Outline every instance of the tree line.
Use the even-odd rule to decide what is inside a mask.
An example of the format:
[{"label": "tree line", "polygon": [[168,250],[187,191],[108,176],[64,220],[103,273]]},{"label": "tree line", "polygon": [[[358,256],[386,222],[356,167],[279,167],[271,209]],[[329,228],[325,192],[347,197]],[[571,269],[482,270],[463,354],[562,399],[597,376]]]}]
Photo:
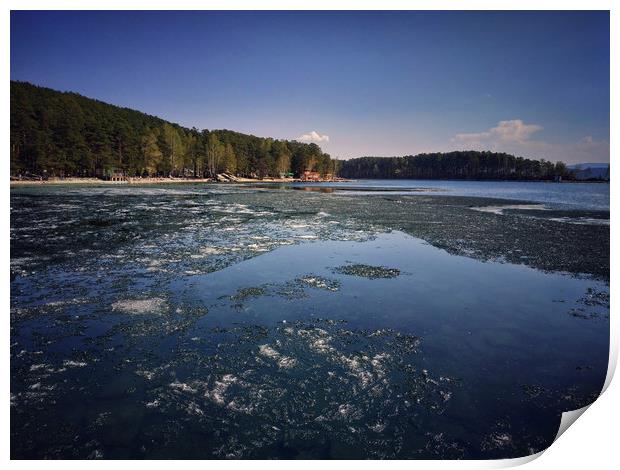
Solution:
[{"label": "tree line", "polygon": [[258,178],[286,174],[298,176],[305,170],[316,171],[323,175],[330,173],[346,178],[479,179],[549,180],[560,176],[571,180],[575,175],[561,162],[528,159],[507,154],[485,151],[457,151],[445,153],[426,153],[401,157],[364,157],[347,160],[334,160],[316,144],[258,137],[228,130],[206,130],[190,129],[141,112],[112,105],[69,92],[61,92],[23,82],[11,81],[10,155],[12,175],[26,174],[56,176],[104,176],[119,172],[128,176],[212,177],[219,173]]},{"label": "tree line", "polygon": [[350,178],[415,179],[469,179],[484,180],[488,179],[499,180],[550,180],[560,177],[571,179],[573,175],[563,162],[554,163],[543,159],[539,160],[528,159],[507,154],[487,151],[455,151],[444,153],[427,153],[397,157],[363,157],[340,161],[338,173],[341,177]]},{"label": "tree line", "polygon": [[306,170],[316,171],[322,174],[334,173],[336,162],[317,145],[285,140],[258,137],[227,130],[206,130],[190,129],[141,112],[112,105],[69,92],[61,92],[23,82],[11,81],[10,154],[12,175],[27,174],[57,176],[79,176],[83,177],[104,176],[120,172],[128,176],[212,177],[219,173],[228,173],[248,177],[263,177],[290,174],[298,175]]}]

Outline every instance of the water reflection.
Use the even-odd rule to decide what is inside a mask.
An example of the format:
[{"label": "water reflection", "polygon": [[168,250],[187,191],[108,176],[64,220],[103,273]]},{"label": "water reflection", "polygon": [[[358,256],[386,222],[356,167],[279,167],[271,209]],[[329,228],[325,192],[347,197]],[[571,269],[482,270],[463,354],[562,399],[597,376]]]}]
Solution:
[{"label": "water reflection", "polygon": [[112,258],[105,278],[92,279],[92,273],[56,267],[44,274],[48,290],[39,292],[26,276],[12,286],[11,432],[13,457],[150,457],[245,458],[259,457],[356,458],[492,458],[522,456],[545,448],[555,435],[561,411],[577,408],[594,399],[602,385],[607,367],[609,298],[606,284],[504,264],[486,263],[451,255],[397,231],[362,241],[319,241],[286,246],[204,275],[127,270],[126,260]]}]

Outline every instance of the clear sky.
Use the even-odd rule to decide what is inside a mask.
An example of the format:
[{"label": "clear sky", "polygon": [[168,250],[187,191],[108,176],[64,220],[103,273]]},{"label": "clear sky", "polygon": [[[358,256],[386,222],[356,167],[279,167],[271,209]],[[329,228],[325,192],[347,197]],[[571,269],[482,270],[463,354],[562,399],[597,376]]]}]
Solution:
[{"label": "clear sky", "polygon": [[11,78],[61,90],[68,90],[118,105],[129,107],[190,127],[214,129],[225,128],[261,136],[314,141],[333,156],[344,158],[366,155],[388,156],[460,149],[485,149],[510,152],[523,156],[570,162],[609,162],[609,16],[607,12],[11,12]]}]

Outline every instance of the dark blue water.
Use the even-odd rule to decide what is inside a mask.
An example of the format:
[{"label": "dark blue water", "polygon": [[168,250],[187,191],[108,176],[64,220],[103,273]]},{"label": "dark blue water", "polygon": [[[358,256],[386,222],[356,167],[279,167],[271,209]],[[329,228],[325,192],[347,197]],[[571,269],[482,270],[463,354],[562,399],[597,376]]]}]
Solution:
[{"label": "dark blue water", "polygon": [[583,406],[596,398],[606,376],[609,339],[609,287],[604,282],[454,256],[400,232],[366,231],[333,213],[279,213],[230,201],[238,188],[108,188],[41,188],[13,191],[11,199],[11,457],[15,458],[502,458],[527,455],[548,447],[557,432],[561,412]]}]

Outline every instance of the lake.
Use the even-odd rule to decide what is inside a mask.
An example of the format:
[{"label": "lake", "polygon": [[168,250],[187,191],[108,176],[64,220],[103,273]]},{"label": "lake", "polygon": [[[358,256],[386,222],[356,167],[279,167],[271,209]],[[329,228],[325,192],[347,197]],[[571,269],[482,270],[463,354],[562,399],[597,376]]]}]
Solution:
[{"label": "lake", "polygon": [[[580,408],[596,399],[606,378],[609,345],[609,282],[584,261],[570,273],[554,268],[574,261],[576,255],[564,255],[555,234],[562,232],[584,250],[584,260],[608,254],[588,251],[608,243],[608,226],[532,218],[528,214],[478,211],[479,206],[500,204],[495,198],[546,204],[549,209],[603,211],[610,206],[608,184],[572,184],[418,181],[361,181],[321,186],[354,188],[336,192],[284,191],[262,185],[62,186],[19,187],[11,189],[11,458],[507,458],[528,455],[546,448],[556,435],[562,411]],[[528,236],[545,242],[539,260],[527,253]],[[523,245],[496,244],[503,230],[514,230]],[[459,225],[456,232],[443,232],[450,223]],[[473,244],[488,238],[488,249]],[[446,233],[457,245],[443,242]]]},{"label": "lake", "polygon": [[494,181],[425,180],[390,180],[374,179],[372,180],[356,180],[349,182],[317,183],[297,183],[285,186],[294,187],[316,187],[355,191],[366,194],[378,191],[385,191],[396,192],[400,194],[414,193],[422,193],[507,199],[542,203],[547,205],[551,208],[595,210],[609,210],[609,183],[564,183],[542,182]]}]

